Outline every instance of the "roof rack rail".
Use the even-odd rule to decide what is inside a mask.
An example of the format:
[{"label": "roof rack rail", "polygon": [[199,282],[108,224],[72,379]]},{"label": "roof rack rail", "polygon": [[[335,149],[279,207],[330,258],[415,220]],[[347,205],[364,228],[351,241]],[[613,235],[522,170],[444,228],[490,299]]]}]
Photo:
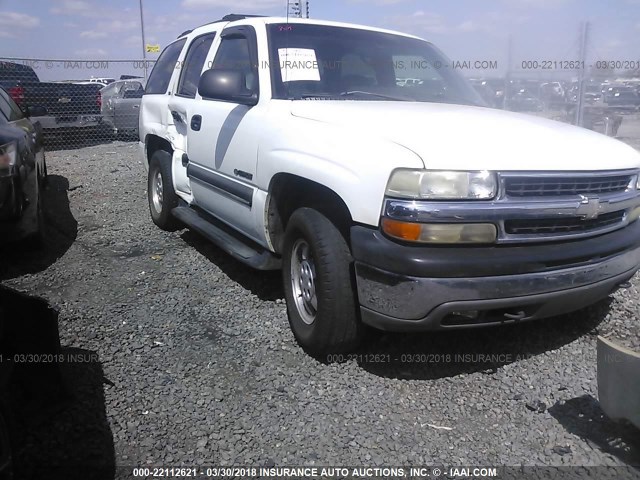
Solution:
[{"label": "roof rack rail", "polygon": [[[263,15],[237,14],[227,14],[222,18],[218,20],[201,25],[200,27],[212,24],[222,22],[231,22],[244,19],[251,18],[255,18],[266,17]],[[195,29],[191,29],[183,32],[176,38],[180,38],[190,33]]]},{"label": "roof rack rail", "polygon": [[258,15],[238,14],[228,14],[223,17],[220,21],[225,21],[230,22],[248,18],[257,18],[266,17],[263,15]]}]

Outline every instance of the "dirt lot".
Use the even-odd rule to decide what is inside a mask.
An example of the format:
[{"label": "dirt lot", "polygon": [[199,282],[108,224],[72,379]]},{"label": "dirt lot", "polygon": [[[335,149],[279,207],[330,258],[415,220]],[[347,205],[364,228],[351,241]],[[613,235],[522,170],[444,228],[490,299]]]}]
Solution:
[{"label": "dirt lot", "polygon": [[639,279],[596,306],[574,314],[528,324],[482,331],[412,335],[372,333],[356,357],[341,363],[318,362],[299,349],[288,327],[279,273],[252,272],[188,230],[165,234],[151,223],[146,202],[146,176],[134,143],[113,143],[47,153],[51,185],[46,197],[50,244],[42,253],[4,251],[0,263],[2,284],[44,298],[59,309],[59,328],[64,351],[96,355],[97,361],[70,364],[64,371],[71,396],[58,404],[55,412],[16,418],[23,433],[15,465],[39,478],[54,478],[37,466],[104,466],[104,478],[114,478],[116,467],[147,465],[596,465],[611,466],[640,465],[639,431],[615,424],[605,417],[597,401],[596,334],[632,338],[640,336]]}]

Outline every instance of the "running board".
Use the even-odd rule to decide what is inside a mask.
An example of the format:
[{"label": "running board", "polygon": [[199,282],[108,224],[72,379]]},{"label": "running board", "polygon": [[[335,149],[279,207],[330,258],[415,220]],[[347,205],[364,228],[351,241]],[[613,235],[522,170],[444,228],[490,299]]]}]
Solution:
[{"label": "running board", "polygon": [[281,259],[249,240],[245,240],[241,235],[207,214],[186,206],[178,206],[171,211],[174,217],[202,235],[239,261],[253,268],[260,270],[276,270],[281,268]]}]

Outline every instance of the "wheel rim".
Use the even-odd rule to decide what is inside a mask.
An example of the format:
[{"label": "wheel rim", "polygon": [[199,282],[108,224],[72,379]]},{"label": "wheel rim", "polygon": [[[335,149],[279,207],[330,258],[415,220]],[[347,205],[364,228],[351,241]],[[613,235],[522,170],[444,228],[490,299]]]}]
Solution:
[{"label": "wheel rim", "polygon": [[309,245],[304,239],[299,239],[294,244],[291,253],[291,284],[296,308],[302,319],[305,324],[310,325],[315,321],[317,312],[316,278],[316,270]]},{"label": "wheel rim", "polygon": [[162,176],[160,170],[157,170],[154,176],[151,187],[152,193],[152,200],[154,208],[157,213],[161,213],[162,209],[163,199],[163,183]]}]

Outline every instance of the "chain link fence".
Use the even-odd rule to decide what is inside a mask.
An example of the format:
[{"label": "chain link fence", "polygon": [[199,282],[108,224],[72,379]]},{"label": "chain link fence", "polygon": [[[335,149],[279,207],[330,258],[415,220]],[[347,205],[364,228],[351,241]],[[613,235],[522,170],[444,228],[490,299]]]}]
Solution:
[{"label": "chain link fence", "polygon": [[[115,140],[136,141],[138,137],[138,124],[141,99],[144,93],[145,79],[153,67],[154,61],[116,59],[107,60],[36,59],[0,57],[0,84],[9,94],[20,108],[41,124],[48,148],[71,148],[89,144],[106,143]],[[517,78],[478,78],[470,78],[471,83],[489,107],[515,111],[573,124],[578,120],[578,85],[576,81]],[[580,122],[583,127],[620,139],[640,149],[640,79],[625,81],[611,79],[585,82]]]},{"label": "chain link fence", "polygon": [[[43,131],[47,148],[75,148],[85,145],[110,142],[116,140],[137,141],[140,103],[144,92],[146,74],[153,68],[153,61],[127,60],[86,60],[6,58],[0,58],[0,84],[23,113],[28,115],[34,123],[38,121]],[[13,112],[14,119],[20,113]]]},{"label": "chain link fence", "polygon": [[579,102],[579,83],[575,81],[511,79],[500,78],[486,79],[472,79],[471,82],[486,102],[492,107],[529,114],[583,127],[624,141],[640,149],[640,79],[621,79],[612,74],[612,79],[588,80],[584,82],[582,102]]}]

